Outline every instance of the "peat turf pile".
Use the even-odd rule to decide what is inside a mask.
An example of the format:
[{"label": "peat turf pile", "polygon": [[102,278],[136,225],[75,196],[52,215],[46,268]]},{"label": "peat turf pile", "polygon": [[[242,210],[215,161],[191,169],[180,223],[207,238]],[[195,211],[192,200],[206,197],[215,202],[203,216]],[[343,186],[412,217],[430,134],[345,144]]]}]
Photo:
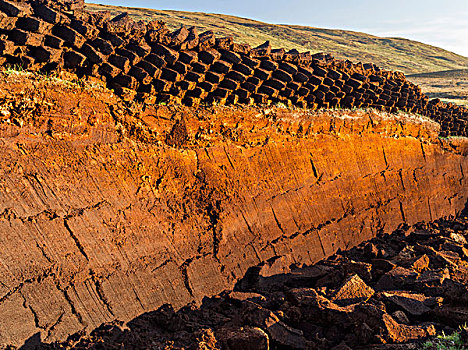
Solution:
[{"label": "peat turf pile", "polygon": [[456,219],[440,220],[427,224],[402,227],[390,235],[378,237],[351,250],[339,253],[310,267],[283,269],[284,263],[274,260],[251,269],[233,292],[227,292],[210,299],[205,299],[201,308],[187,306],[176,313],[167,305],[154,312],[146,313],[125,325],[119,322],[107,323],[87,335],[76,333],[64,344],[40,345],[44,349],[58,349],[70,346],[79,349],[131,349],[135,348],[172,349],[250,349],[254,350],[285,349],[420,349],[422,340],[442,331],[451,333],[468,319],[468,218],[466,214]]},{"label": "peat turf pile", "polygon": [[163,22],[135,22],[125,13],[111,19],[110,12],[88,13],[83,10],[84,2],[79,0],[32,0],[24,1],[0,0],[0,64],[17,64],[31,71],[67,69],[81,75],[94,76],[107,82],[108,86],[125,99],[132,100],[136,98],[149,102],[161,101],[182,103],[190,106],[202,103],[236,104],[255,104],[280,103],[310,108],[365,108],[370,107],[394,112],[398,110],[426,115],[441,123],[442,127],[441,136],[458,135],[467,136],[468,112],[465,108],[428,99],[417,86],[406,80],[402,73],[385,71],[372,64],[354,64],[349,61],[337,60],[327,54],[300,53],[295,50],[273,49],[268,42],[254,49],[245,44],[234,43],[232,38],[216,38],[213,32],[209,31],[199,34],[195,28],[184,28],[170,32]]}]

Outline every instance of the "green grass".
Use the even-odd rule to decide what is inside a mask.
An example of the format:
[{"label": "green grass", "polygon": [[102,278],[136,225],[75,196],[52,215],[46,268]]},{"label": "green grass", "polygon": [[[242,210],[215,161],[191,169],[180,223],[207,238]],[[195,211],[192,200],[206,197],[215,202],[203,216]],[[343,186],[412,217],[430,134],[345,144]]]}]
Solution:
[{"label": "green grass", "polygon": [[467,326],[466,325],[459,328],[461,329],[457,331],[450,335],[446,335],[443,331],[441,335],[438,335],[435,339],[429,340],[422,344],[424,350],[464,350],[468,349],[468,344],[463,341],[461,333],[464,328],[466,330]]},{"label": "green grass", "polygon": [[17,75],[21,74],[25,74],[28,73],[21,65],[16,64],[12,65],[7,65],[2,72],[8,75],[17,74]]},{"label": "green grass", "polygon": [[0,68],[0,73],[9,76],[18,76],[25,75],[30,76],[42,81],[53,82],[59,83],[69,87],[76,88],[76,87],[84,89],[91,88],[100,88],[105,86],[104,82],[101,84],[94,81],[90,81],[85,77],[80,78],[75,75],[71,75],[68,77],[64,78],[59,75],[61,73],[56,71],[50,72],[41,72],[43,71],[34,72],[28,71],[20,65],[16,64],[14,65],[8,65],[3,68]]},{"label": "green grass", "polygon": [[468,69],[468,58],[453,53],[439,48],[414,41],[400,38],[384,38],[362,33],[342,30],[326,29],[292,25],[278,25],[265,23],[249,19],[226,15],[206,13],[165,10],[142,9],[130,7],[121,7],[91,4],[87,4],[87,10],[96,11],[108,10],[114,15],[127,11],[134,19],[147,21],[154,20],[161,20],[166,22],[169,28],[173,30],[178,28],[182,25],[188,26],[194,26],[201,32],[208,30],[213,30],[217,36],[233,36],[237,43],[247,43],[255,47],[269,39],[274,48],[296,49],[300,51],[323,52],[330,53],[337,58],[350,60],[354,62],[372,62],[385,69],[402,71],[406,74],[422,73],[451,70]]},{"label": "green grass", "polygon": [[409,75],[410,78],[443,78],[447,79],[449,78],[453,79],[468,78],[468,69],[461,69],[459,70],[450,70],[433,72]]}]

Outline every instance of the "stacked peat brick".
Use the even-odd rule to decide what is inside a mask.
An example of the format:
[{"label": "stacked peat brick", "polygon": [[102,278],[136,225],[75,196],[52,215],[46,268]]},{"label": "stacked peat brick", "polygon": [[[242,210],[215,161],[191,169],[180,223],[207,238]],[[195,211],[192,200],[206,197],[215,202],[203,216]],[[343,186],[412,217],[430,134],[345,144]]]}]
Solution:
[{"label": "stacked peat brick", "polygon": [[430,101],[417,86],[406,80],[403,73],[384,71],[372,64],[354,64],[349,61],[337,60],[330,55],[320,54],[300,53],[295,50],[272,49],[268,42],[256,48],[234,42],[232,38],[218,38],[210,31],[199,34],[195,28],[183,28],[171,33],[163,22],[135,22],[125,13],[112,19],[109,12],[89,13],[83,10],[85,4],[79,0],[34,0],[24,1],[0,0],[0,64],[18,64],[31,71],[70,70],[81,76],[85,75],[98,77],[125,99],[138,99],[148,102],[176,102],[188,105],[197,105],[201,103],[237,104],[257,104],[280,103],[313,109],[322,108],[365,108],[369,107],[395,112],[399,110],[429,116],[442,124],[442,136],[455,135],[468,136],[468,109],[434,100]]}]

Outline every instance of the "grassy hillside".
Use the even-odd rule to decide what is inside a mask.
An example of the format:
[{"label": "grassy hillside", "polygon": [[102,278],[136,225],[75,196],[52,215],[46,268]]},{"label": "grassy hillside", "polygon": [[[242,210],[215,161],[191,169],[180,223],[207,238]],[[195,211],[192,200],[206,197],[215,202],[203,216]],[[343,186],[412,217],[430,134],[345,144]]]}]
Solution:
[{"label": "grassy hillside", "polygon": [[428,97],[433,98],[439,98],[444,101],[468,106],[468,69],[463,70],[452,70],[429,73],[416,74],[407,76],[408,79],[421,87]]},{"label": "grassy hillside", "polygon": [[453,53],[439,48],[414,41],[398,38],[382,38],[363,33],[340,30],[323,29],[302,26],[284,25],[275,25],[233,16],[203,13],[118,7],[114,6],[87,4],[88,10],[95,11],[109,10],[114,14],[127,12],[136,19],[148,21],[153,19],[165,21],[170,29],[178,29],[181,25],[190,26],[196,26],[200,32],[207,30],[213,30],[218,36],[233,36],[237,42],[244,42],[255,46],[269,40],[275,48],[283,47],[287,49],[295,48],[301,51],[322,52],[332,53],[337,58],[349,59],[355,62],[372,62],[383,68],[402,71],[407,74],[461,69],[468,68],[468,58]]}]

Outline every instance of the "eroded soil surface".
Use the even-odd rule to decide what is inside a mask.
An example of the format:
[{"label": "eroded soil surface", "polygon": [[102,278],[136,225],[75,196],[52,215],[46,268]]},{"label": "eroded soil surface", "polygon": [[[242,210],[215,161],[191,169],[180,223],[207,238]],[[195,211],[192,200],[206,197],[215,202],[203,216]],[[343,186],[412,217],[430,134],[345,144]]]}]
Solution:
[{"label": "eroded soil surface", "polygon": [[144,314],[125,325],[121,321],[104,324],[89,335],[75,334],[64,343],[48,345],[42,344],[39,349],[60,349],[64,348],[91,349],[333,349],[421,349],[421,341],[442,331],[449,334],[468,319],[468,214],[466,210],[460,217],[401,227],[391,235],[382,235],[348,251],[341,252],[312,266],[288,266],[287,258],[273,260],[249,270],[233,291],[227,291],[213,298],[206,298],[200,308],[188,306],[175,313],[170,306],[163,306],[157,311]]}]

